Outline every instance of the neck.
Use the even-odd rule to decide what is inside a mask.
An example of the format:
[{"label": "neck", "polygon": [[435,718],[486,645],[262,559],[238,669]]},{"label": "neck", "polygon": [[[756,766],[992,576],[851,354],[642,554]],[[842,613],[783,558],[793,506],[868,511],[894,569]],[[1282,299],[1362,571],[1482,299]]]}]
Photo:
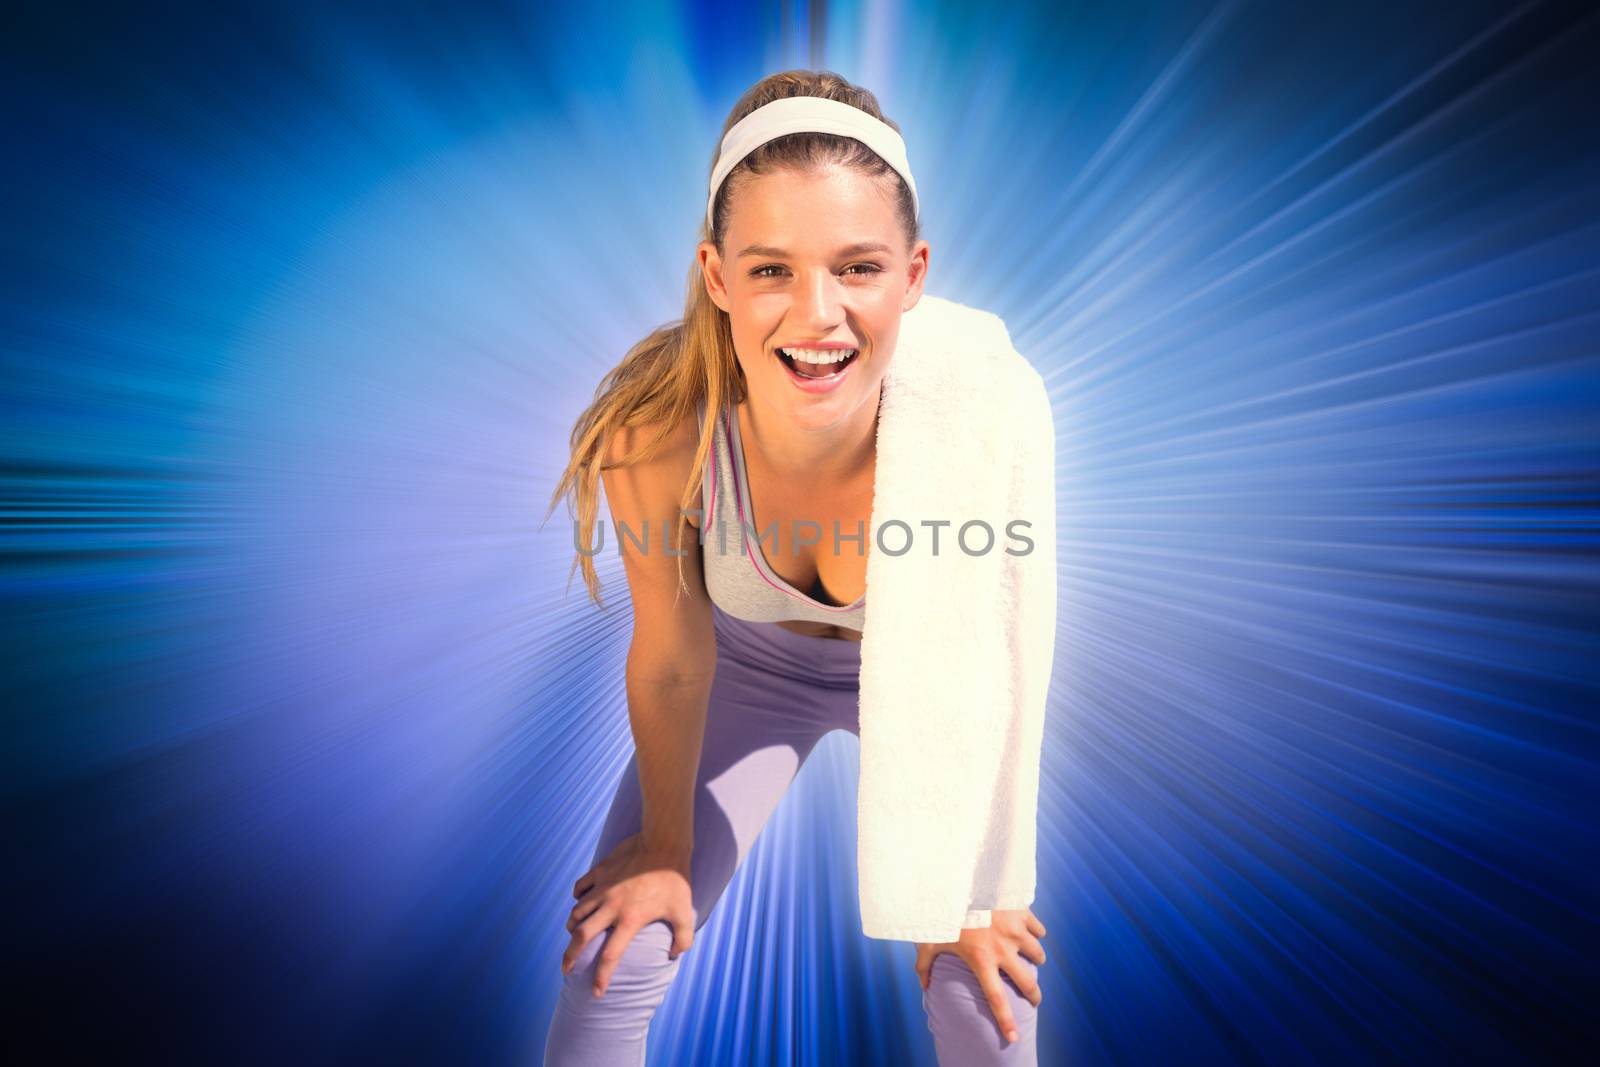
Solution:
[{"label": "neck", "polygon": [[881,382],[879,390],[838,424],[824,428],[812,429],[797,426],[782,417],[764,413],[751,398],[737,408],[736,417],[741,417],[741,439],[747,451],[755,451],[762,466],[784,478],[845,480],[862,473],[875,461],[878,411],[881,400]]}]

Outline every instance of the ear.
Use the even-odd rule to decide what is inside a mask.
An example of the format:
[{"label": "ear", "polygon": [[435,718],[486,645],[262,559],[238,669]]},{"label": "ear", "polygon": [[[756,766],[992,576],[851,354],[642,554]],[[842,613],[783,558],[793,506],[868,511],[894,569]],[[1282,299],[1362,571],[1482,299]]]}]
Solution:
[{"label": "ear", "polygon": [[920,299],[928,271],[930,248],[929,242],[924,239],[916,242],[912,249],[908,271],[908,283],[905,297],[902,302],[902,312],[911,310]]},{"label": "ear", "polygon": [[709,241],[701,241],[697,247],[697,256],[706,290],[712,302],[724,312],[728,312],[730,302],[722,274],[721,258],[714,244]]}]

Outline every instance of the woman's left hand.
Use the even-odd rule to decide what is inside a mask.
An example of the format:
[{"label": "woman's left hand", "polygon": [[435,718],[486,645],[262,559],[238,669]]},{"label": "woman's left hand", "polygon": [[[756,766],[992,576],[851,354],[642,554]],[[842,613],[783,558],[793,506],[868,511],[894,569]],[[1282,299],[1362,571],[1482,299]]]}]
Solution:
[{"label": "woman's left hand", "polygon": [[942,943],[917,943],[915,968],[924,991],[928,989],[934,957],[943,952],[953,953],[965,961],[977,979],[988,1000],[991,1010],[1008,1041],[1016,1041],[1018,1032],[1002,983],[1001,972],[1008,974],[1019,991],[1037,1008],[1043,996],[1037,982],[1019,958],[1023,956],[1041,966],[1047,957],[1039,940],[1047,931],[1030,909],[991,911],[991,927],[962,929],[958,942]]}]

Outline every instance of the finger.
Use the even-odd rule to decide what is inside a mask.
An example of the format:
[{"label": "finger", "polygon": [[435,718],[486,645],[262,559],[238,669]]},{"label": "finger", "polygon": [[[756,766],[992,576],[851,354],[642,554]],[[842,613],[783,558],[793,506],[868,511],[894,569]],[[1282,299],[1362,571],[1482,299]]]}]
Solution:
[{"label": "finger", "polygon": [[597,870],[592,868],[578,879],[573,888],[573,894],[574,898],[581,898],[593,884],[595,882]]},{"label": "finger", "polygon": [[933,962],[939,954],[951,950],[931,943],[918,943],[916,962],[914,966],[924,991],[929,988],[931,981],[931,973]]},{"label": "finger", "polygon": [[563,976],[569,973],[582,953],[587,943],[597,934],[608,927],[612,921],[611,908],[606,905],[584,920],[573,932],[569,945],[563,955],[561,969]]},{"label": "finger", "polygon": [[588,876],[583,891],[577,895],[576,906],[591,905],[605,895],[605,891],[615,884],[613,880],[598,868]]},{"label": "finger", "polygon": [[992,964],[974,970],[1001,1032],[1008,1042],[1016,1042],[1020,1035],[997,967]]},{"label": "finger", "polygon": [[1037,939],[1030,937],[1024,939],[1019,947],[1019,952],[1023,954],[1034,963],[1041,966],[1046,962],[1046,954],[1044,949]]},{"label": "finger", "polygon": [[1042,1000],[1042,991],[1037,978],[1021,960],[1014,958],[1001,962],[1002,968],[1025,998],[1037,1009]]},{"label": "finger", "polygon": [[606,944],[599,955],[593,989],[596,997],[603,996],[609,985],[611,975],[619,964],[626,947],[641,928],[641,924],[619,920],[617,924],[608,937]]},{"label": "finger", "polygon": [[597,893],[589,893],[571,909],[566,925],[566,929],[571,932],[603,903],[603,897]]},{"label": "finger", "polygon": [[1046,929],[1041,921],[1029,911],[1026,924],[1030,932],[1036,937],[1043,938],[1046,934]]},{"label": "finger", "polygon": [[687,914],[681,914],[671,921],[674,934],[674,938],[669,951],[669,960],[675,959],[691,948],[694,940],[694,930],[696,915],[691,907]]}]

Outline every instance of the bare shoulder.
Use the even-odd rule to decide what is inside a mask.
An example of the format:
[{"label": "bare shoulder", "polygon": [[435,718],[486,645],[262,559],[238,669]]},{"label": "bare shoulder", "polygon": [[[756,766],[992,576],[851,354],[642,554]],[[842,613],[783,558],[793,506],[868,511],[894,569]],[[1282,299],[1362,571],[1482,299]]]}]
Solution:
[{"label": "bare shoulder", "polygon": [[[622,427],[613,433],[606,444],[603,461],[608,481],[625,481],[641,497],[641,502],[669,508],[674,507],[693,470],[694,458],[699,442],[699,423],[695,412],[666,424],[661,421],[644,422]],[[648,458],[635,460],[626,467],[622,466],[628,457],[640,451],[662,431],[665,425],[666,435]],[[695,526],[692,515],[688,521]],[[624,470],[626,475],[617,477]]]}]

